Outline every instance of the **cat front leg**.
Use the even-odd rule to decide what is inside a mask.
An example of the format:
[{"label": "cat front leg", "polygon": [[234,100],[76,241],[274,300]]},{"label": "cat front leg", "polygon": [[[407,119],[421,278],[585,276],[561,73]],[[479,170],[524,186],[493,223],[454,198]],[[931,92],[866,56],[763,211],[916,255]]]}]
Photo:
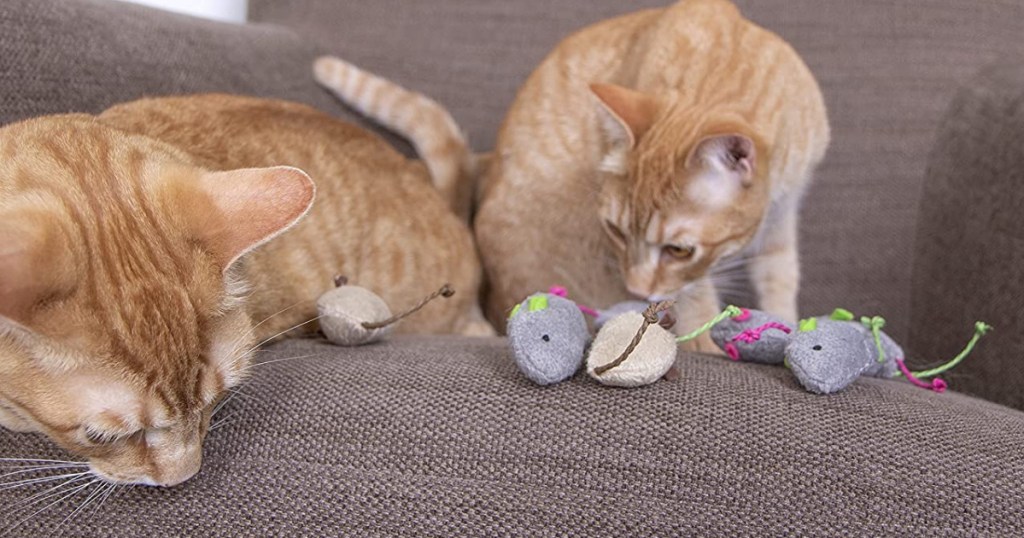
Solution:
[{"label": "cat front leg", "polygon": [[0,402],[0,427],[16,432],[30,432],[37,430],[31,423],[20,416]]},{"label": "cat front leg", "polygon": [[751,280],[758,295],[761,309],[780,317],[789,322],[796,322],[798,318],[797,301],[800,273],[798,256],[797,203],[782,204],[764,223],[755,257],[751,258],[750,267]]},{"label": "cat front leg", "polygon": [[[678,321],[674,328],[674,332],[679,335],[685,335],[699,328],[704,324],[713,319],[720,311],[719,302],[716,290],[710,280],[705,278],[687,285],[682,295],[675,305],[674,312]],[[710,330],[699,336],[682,344],[682,349],[686,351],[714,354],[723,354],[710,337]]]}]

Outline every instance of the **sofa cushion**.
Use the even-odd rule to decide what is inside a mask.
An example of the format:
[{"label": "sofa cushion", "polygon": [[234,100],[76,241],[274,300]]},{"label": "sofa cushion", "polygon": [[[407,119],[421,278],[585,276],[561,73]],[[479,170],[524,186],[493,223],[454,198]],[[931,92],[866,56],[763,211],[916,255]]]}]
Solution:
[{"label": "sofa cushion", "polygon": [[[1024,413],[954,393],[935,394],[898,381],[862,379],[837,396],[817,396],[802,391],[784,368],[733,363],[727,359],[692,355],[679,359],[682,377],[636,390],[604,387],[582,374],[565,384],[537,387],[518,372],[502,339],[404,337],[360,348],[337,348],[318,340],[287,341],[262,352],[251,379],[217,416],[225,421],[206,439],[204,467],[197,477],[172,490],[137,487],[121,490],[94,511],[88,506],[57,530],[63,519],[86,500],[87,489],[17,526],[18,535],[107,536],[347,535],[352,536],[734,536],[827,535],[898,536],[976,535],[1013,536],[1024,534]],[[0,455],[67,459],[35,434],[0,434]],[[45,488],[41,485],[0,491],[0,504],[13,504]],[[3,518],[15,522],[30,513],[26,510]]]},{"label": "sofa cushion", "polygon": [[921,203],[921,221],[917,231],[913,297],[913,320],[910,347],[919,357],[936,361],[953,356],[969,336],[975,320],[985,320],[996,327],[980,346],[980,352],[947,376],[963,390],[1024,410],[1024,224],[1021,220],[1021,210],[1024,206],[1024,64],[1007,59],[988,66],[963,86],[943,120],[931,157]]}]

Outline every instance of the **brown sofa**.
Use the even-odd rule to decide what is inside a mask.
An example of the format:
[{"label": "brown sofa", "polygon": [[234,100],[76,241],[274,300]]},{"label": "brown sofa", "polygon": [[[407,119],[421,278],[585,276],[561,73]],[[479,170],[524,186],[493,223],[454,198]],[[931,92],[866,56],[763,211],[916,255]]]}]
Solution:
[{"label": "brown sofa", "polygon": [[[1024,6],[1015,0],[863,0],[751,0],[739,2],[746,14],[791,40],[821,80],[833,121],[834,145],[805,204],[801,246],[805,275],[801,303],[804,313],[824,313],[837,306],[888,317],[888,331],[906,346],[915,367],[947,359],[963,345],[976,318],[997,326],[962,367],[946,378],[955,392],[936,394],[896,381],[862,379],[840,394],[821,398],[801,391],[786,370],[694,355],[680,357],[681,379],[635,390],[611,390],[583,378],[539,389],[518,374],[501,339],[405,338],[357,349],[340,349],[316,340],[287,341],[263,351],[252,380],[223,412],[228,421],[208,436],[201,475],[175,489],[124,488],[105,502],[66,519],[90,491],[62,500],[34,515],[20,503],[45,487],[0,488],[0,536],[85,536],[685,536],[1024,536],[1024,414],[1001,404],[1024,409],[1024,228],[1017,216],[1024,200]],[[656,2],[418,1],[252,1],[253,25],[223,25],[102,0],[6,0],[0,4],[0,124],[48,112],[91,111],[143,95],[220,91],[296,99],[346,118],[351,115],[312,83],[308,65],[319,52],[331,51],[437,98],[449,107],[480,150],[488,148],[517,85],[564,33],[595,20]],[[67,458],[39,436],[0,431],[0,457]]]}]

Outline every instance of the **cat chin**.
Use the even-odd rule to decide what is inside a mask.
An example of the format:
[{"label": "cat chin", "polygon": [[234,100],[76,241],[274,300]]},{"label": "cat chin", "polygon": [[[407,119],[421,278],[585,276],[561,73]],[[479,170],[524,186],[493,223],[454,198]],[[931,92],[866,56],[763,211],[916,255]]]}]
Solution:
[{"label": "cat chin", "polygon": [[156,487],[161,485],[148,476],[144,476],[132,478],[127,478],[114,476],[103,471],[94,464],[90,462],[89,469],[92,474],[97,478],[106,482],[114,484],[139,485],[150,486]]}]

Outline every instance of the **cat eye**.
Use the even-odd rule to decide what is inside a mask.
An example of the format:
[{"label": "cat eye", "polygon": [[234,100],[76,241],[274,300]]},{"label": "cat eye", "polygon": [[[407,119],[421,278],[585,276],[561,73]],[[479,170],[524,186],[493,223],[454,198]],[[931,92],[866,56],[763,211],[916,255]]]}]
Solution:
[{"label": "cat eye", "polygon": [[690,259],[695,255],[696,247],[691,246],[666,245],[662,248],[662,252],[669,257],[678,261],[682,261]]},{"label": "cat eye", "polygon": [[616,241],[624,244],[626,241],[626,236],[624,232],[616,225],[609,220],[605,220],[604,224],[606,228],[612,237]]},{"label": "cat eye", "polygon": [[142,432],[142,430],[120,434],[116,434],[108,432],[102,432],[83,427],[83,434],[87,441],[96,445],[102,445],[111,444],[134,436]]}]

